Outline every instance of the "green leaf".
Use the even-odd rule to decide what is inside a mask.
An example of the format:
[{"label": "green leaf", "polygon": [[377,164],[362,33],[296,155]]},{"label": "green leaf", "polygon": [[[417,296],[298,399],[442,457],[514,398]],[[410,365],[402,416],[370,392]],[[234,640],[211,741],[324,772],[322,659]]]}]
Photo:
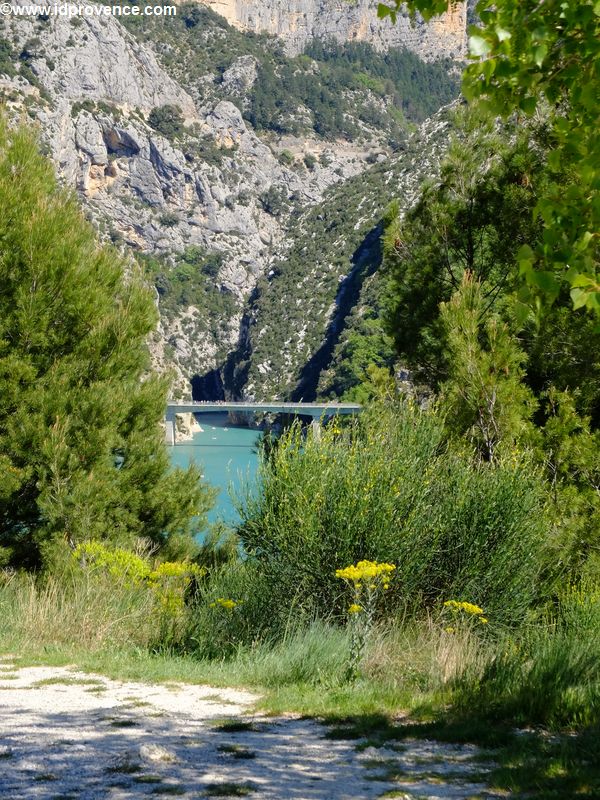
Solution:
[{"label": "green leaf", "polygon": [[548,155],[548,165],[552,170],[557,171],[560,169],[561,159],[561,152],[558,150],[552,150]]},{"label": "green leaf", "polygon": [[534,253],[532,249],[529,245],[525,244],[519,248],[518,252],[516,257],[518,262],[530,262],[534,260]]},{"label": "green leaf", "polygon": [[548,52],[548,48],[546,44],[542,44],[535,48],[534,53],[534,60],[537,66],[541,67],[545,58],[546,58]]},{"label": "green leaf", "polygon": [[572,287],[584,287],[588,289],[597,285],[596,279],[592,276],[579,273],[571,282]]},{"label": "green leaf", "polygon": [[576,310],[585,306],[587,302],[588,293],[582,289],[575,288],[571,290],[570,294],[573,304],[573,309]]},{"label": "green leaf", "polygon": [[497,25],[496,29],[496,34],[500,42],[511,39],[513,35],[507,30]]},{"label": "green leaf", "polygon": [[490,43],[485,38],[475,35],[469,38],[469,51],[472,56],[479,57],[487,55],[492,49]]},{"label": "green leaf", "polygon": [[546,293],[556,296],[560,290],[560,284],[553,273],[548,271],[532,271],[532,273],[528,276],[531,283],[539,288]]},{"label": "green leaf", "polygon": [[537,101],[536,97],[525,97],[520,101],[519,105],[522,110],[528,115],[532,115],[535,111],[537,106]]},{"label": "green leaf", "polygon": [[586,231],[577,243],[576,247],[579,252],[586,250],[589,244],[593,238],[593,234],[589,231]]}]

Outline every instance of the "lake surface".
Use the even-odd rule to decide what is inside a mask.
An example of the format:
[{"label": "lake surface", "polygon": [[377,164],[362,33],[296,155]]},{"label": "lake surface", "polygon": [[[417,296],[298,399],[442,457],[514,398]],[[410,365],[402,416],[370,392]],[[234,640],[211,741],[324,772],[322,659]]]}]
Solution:
[{"label": "lake surface", "polygon": [[206,482],[220,490],[214,506],[208,515],[209,522],[222,521],[231,526],[235,526],[240,520],[230,494],[230,488],[239,491],[247,483],[254,484],[258,465],[257,444],[261,435],[261,431],[231,424],[228,413],[203,413],[195,416],[204,432],[195,434],[193,441],[168,448],[173,464],[185,468],[192,462],[199,466]]}]

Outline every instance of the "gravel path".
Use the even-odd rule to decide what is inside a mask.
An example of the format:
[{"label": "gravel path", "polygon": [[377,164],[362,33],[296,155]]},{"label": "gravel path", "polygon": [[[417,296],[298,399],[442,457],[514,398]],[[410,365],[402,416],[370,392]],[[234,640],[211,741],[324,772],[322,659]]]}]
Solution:
[{"label": "gravel path", "polygon": [[357,747],[357,742],[325,738],[327,730],[317,722],[290,717],[262,718],[248,712],[258,697],[245,691],[178,684],[155,685],[113,681],[100,676],[81,673],[70,667],[16,667],[6,658],[0,663],[0,797],[9,800],[86,800],[173,797],[193,798],[249,796],[258,800],[365,800],[378,797],[462,799],[494,797],[479,780],[486,770],[476,748],[413,740],[383,748]]}]

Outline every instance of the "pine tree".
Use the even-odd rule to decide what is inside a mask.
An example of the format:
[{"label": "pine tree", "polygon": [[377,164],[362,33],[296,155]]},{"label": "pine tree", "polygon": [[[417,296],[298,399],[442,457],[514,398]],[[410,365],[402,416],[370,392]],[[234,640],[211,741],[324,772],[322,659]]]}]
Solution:
[{"label": "pine tree", "polygon": [[0,556],[2,563],[36,568],[44,564],[56,545],[65,542],[72,547],[84,539],[98,538],[131,545],[141,536],[167,553],[179,555],[191,545],[194,514],[202,518],[211,503],[211,492],[200,484],[197,469],[171,470],[159,423],[164,415],[168,385],[164,379],[150,375],[146,340],[157,321],[152,297],[133,271],[127,275],[124,261],[115,251],[98,245],[93,229],[83,218],[74,198],[58,187],[51,167],[39,153],[35,138],[25,130],[12,130],[0,119]]},{"label": "pine tree", "polygon": [[440,403],[451,432],[467,436],[485,461],[495,462],[502,450],[520,440],[528,433],[536,402],[532,392],[523,382],[526,357],[508,326],[497,313],[491,313],[487,308],[481,284],[466,272],[461,285],[448,303],[441,304],[441,319],[446,329],[448,350],[449,376],[441,391]]}]

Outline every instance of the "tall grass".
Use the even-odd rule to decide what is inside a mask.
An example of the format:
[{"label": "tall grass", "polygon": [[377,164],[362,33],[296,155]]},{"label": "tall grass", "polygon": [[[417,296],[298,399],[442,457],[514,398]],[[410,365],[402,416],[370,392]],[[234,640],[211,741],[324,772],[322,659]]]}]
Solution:
[{"label": "tall grass", "polygon": [[[149,593],[108,581],[58,581],[51,577],[41,583],[29,576],[13,575],[0,581],[0,650],[46,659],[54,658],[122,678],[154,680],[178,680],[250,687],[264,694],[263,705],[271,711],[293,710],[313,714],[342,716],[428,709],[432,714],[450,706],[457,717],[515,724],[542,724],[556,728],[600,724],[600,594],[594,586],[567,590],[558,607],[518,629],[459,626],[448,632],[445,619],[430,614],[397,616],[375,626],[368,640],[360,676],[354,683],[346,680],[351,635],[344,627],[315,619],[311,624],[290,617],[285,631],[276,637],[233,642],[212,652],[195,644],[192,654],[162,647],[155,606]],[[244,621],[225,611],[219,623],[231,635]],[[206,624],[207,637],[218,628]]]},{"label": "tall grass", "polygon": [[455,683],[454,700],[457,712],[464,715],[476,714],[487,719],[517,723],[550,725],[554,727],[600,725],[600,586],[588,583],[564,590],[557,606],[546,612],[535,623],[524,626],[518,631],[499,638],[493,650],[477,664],[471,663]]},{"label": "tall grass", "polygon": [[156,600],[146,589],[118,583],[109,576],[89,578],[85,575],[37,578],[27,574],[11,574],[0,579],[0,639],[5,649],[16,648],[32,651],[50,647],[58,648],[71,646],[75,643],[78,648],[92,652],[128,643],[135,647],[150,648],[157,640]]}]

